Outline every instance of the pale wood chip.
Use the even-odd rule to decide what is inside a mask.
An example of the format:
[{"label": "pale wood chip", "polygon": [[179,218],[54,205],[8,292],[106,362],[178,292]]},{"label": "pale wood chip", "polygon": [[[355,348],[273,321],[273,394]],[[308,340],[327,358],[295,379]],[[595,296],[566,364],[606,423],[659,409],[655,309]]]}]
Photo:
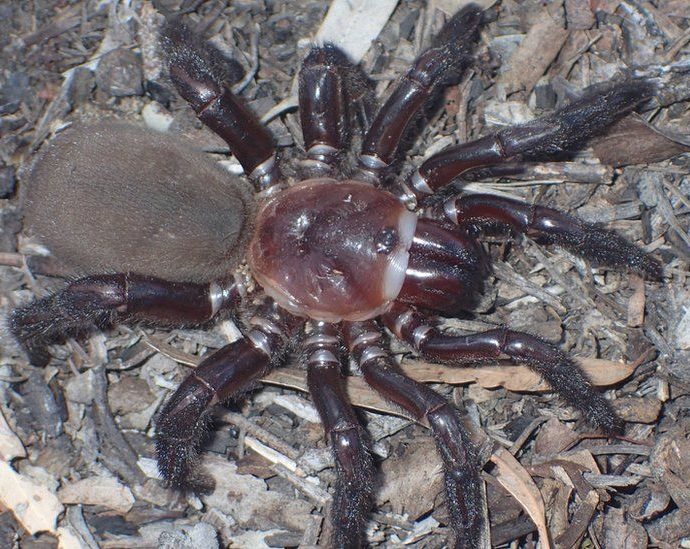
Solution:
[{"label": "pale wood chip", "polygon": [[0,460],[0,506],[9,509],[23,528],[33,535],[46,531],[54,534],[56,530],[57,519],[64,509],[58,498],[45,487],[37,485],[31,480],[13,470],[7,462]]},{"label": "pale wood chip", "polygon": [[81,504],[102,506],[122,514],[126,513],[134,506],[135,499],[130,489],[115,478],[106,476],[94,476],[63,485],[57,495],[64,504]]},{"label": "pale wood chip", "polygon": [[360,61],[372,43],[379,35],[397,4],[399,0],[334,0],[331,4],[326,16],[315,37],[315,43],[332,43],[344,51],[355,64]]},{"label": "pale wood chip", "polygon": [[524,91],[529,94],[550,65],[555,59],[568,36],[568,31],[563,28],[562,22],[555,20],[546,13],[529,30],[524,40],[511,57],[507,65],[508,69],[500,75],[498,83],[504,86],[506,95],[519,91]]},{"label": "pale wood chip", "polygon": [[0,459],[9,462],[14,458],[26,456],[26,451],[21,441],[12,430],[6,420],[1,409],[0,410]]}]

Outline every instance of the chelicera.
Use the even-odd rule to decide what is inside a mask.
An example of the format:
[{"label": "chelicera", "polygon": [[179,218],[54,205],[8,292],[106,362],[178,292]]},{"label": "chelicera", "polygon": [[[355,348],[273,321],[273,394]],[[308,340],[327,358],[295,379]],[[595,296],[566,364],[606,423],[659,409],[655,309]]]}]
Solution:
[{"label": "chelicera", "polygon": [[[314,46],[299,73],[299,107],[306,154],[304,179],[285,177],[270,133],[227,85],[237,74],[220,65],[217,53],[176,22],[166,24],[162,40],[174,85],[203,122],[226,141],[253,185],[254,196],[245,183],[220,172],[188,144],[116,123],[89,125],[63,132],[35,165],[26,200],[26,229],[51,251],[55,269],[83,274],[60,291],[13,311],[10,326],[36,363],[42,360],[42,344],[57,337],[116,321],[143,320],[156,324],[201,324],[243,306],[254,311],[243,337],[205,357],[164,406],[157,424],[157,461],[163,478],[181,485],[189,475],[207,412],[214,404],[238,397],[292,352],[301,353],[312,398],[332,447],[337,474],[332,513],[335,546],[362,546],[374,470],[364,434],[343,389],[343,346],[371,388],[430,426],[444,464],[447,496],[457,546],[475,547],[487,542],[480,459],[457,410],[431,388],[404,375],[388,348],[389,333],[429,360],[452,364],[491,362],[505,357],[533,368],[593,425],[612,435],[622,427],[606,398],[594,390],[582,370],[556,346],[531,335],[505,328],[465,336],[441,330],[436,315],[451,316],[472,309],[491,267],[477,236],[484,228],[506,228],[544,244],[557,244],[597,263],[659,279],[662,270],[658,262],[617,234],[554,209],[493,195],[449,193],[446,187],[463,173],[573,150],[654,95],[653,86],[644,81],[627,81],[600,86],[553,114],[434,154],[407,178],[390,173],[409,123],[439,88],[469,65],[483,12],[471,4],[448,21],[430,48],[421,53],[374,116],[359,70],[333,45]],[[357,168],[344,176],[343,163],[354,119],[360,114],[365,126]],[[90,151],[113,153],[105,169],[87,160]]]}]

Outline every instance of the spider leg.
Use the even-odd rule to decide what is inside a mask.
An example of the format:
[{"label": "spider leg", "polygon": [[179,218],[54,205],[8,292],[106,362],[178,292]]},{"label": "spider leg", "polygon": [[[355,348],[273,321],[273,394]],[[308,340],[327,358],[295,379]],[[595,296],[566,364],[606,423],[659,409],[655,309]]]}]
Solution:
[{"label": "spider leg", "polygon": [[327,438],[331,445],[335,461],[337,478],[331,512],[334,531],[333,545],[337,547],[361,547],[365,545],[364,528],[371,503],[374,475],[372,460],[365,442],[365,434],[347,398],[342,383],[341,364],[338,358],[340,346],[337,330],[334,325],[323,322],[311,322],[311,330],[305,342],[305,353],[308,370],[307,378],[309,391],[321,418]]},{"label": "spider leg", "polygon": [[445,25],[434,41],[434,45],[419,55],[378,112],[365,136],[359,161],[360,167],[378,181],[380,173],[393,162],[401,142],[410,122],[437,89],[446,83],[450,76],[456,76],[468,66],[472,60],[470,53],[479,36],[479,28],[482,18],[482,11],[476,4],[469,4],[452,17]]},{"label": "spider leg", "polygon": [[557,393],[571,405],[582,412],[589,422],[609,434],[614,434],[622,430],[622,423],[607,400],[599,393],[595,391],[583,370],[554,345],[532,335],[503,328],[496,329],[481,333],[462,336],[443,333],[424,316],[404,306],[397,304],[382,317],[385,324],[394,334],[417,350],[421,355],[432,360],[451,364],[493,362],[505,355],[516,363],[523,363],[541,375]]},{"label": "spider leg", "polygon": [[450,147],[428,158],[408,179],[407,189],[418,200],[435,192],[465,172],[476,168],[489,167],[522,160],[542,158],[580,147],[590,138],[604,131],[607,127],[633,110],[654,95],[655,87],[649,81],[640,80],[593,87],[584,96],[551,114],[520,125],[510,126],[498,132],[467,143]]},{"label": "spider leg", "polygon": [[242,166],[245,172],[261,191],[281,181],[280,169],[277,161],[275,144],[270,133],[241,98],[232,93],[228,85],[227,68],[221,54],[211,45],[198,37],[176,19],[167,21],[162,31],[161,43],[167,56],[171,80],[180,94],[192,107],[200,120],[223,139]]},{"label": "spider leg", "polygon": [[304,322],[279,309],[273,302],[264,305],[250,321],[251,329],[244,337],[214,352],[204,359],[190,375],[185,379],[165,405],[157,421],[156,434],[156,451],[159,471],[166,480],[174,484],[183,484],[196,457],[196,448],[206,425],[207,410],[213,405],[238,396],[279,363],[289,345],[290,339]]},{"label": "spider leg", "polygon": [[365,119],[373,101],[371,90],[364,78],[341,50],[329,43],[319,47],[313,47],[303,62],[299,75],[299,112],[305,147],[309,161],[317,175],[333,174],[338,167],[343,151],[348,145],[350,137],[350,122],[356,109],[362,110],[361,114]]},{"label": "spider leg", "polygon": [[343,324],[343,334],[350,352],[360,367],[366,382],[385,397],[410,413],[418,420],[426,420],[431,428],[444,465],[446,490],[453,529],[456,535],[456,548],[489,547],[488,525],[486,519],[486,503],[480,475],[481,467],[476,449],[463,425],[457,410],[440,395],[425,385],[406,376],[387,351],[384,336],[377,324],[372,321]]},{"label": "spider leg", "polygon": [[524,234],[540,244],[554,244],[562,246],[598,264],[605,265],[620,269],[626,267],[653,280],[660,280],[662,273],[662,268],[659,262],[647,254],[637,246],[629,242],[614,232],[597,225],[585,222],[564,212],[551,208],[493,195],[476,194],[459,197],[452,197],[445,202],[443,215],[467,230],[497,226],[508,226],[515,232]]},{"label": "spider leg", "polygon": [[156,324],[198,324],[210,320],[218,311],[235,306],[240,299],[241,285],[231,277],[225,281],[202,284],[173,282],[157,278],[128,273],[86,276],[70,283],[62,290],[14,310],[9,319],[10,330],[25,347],[32,358],[41,356],[40,351],[44,345],[66,335],[74,335],[89,330],[93,325],[102,326],[108,325],[118,318],[131,318],[149,321]]}]

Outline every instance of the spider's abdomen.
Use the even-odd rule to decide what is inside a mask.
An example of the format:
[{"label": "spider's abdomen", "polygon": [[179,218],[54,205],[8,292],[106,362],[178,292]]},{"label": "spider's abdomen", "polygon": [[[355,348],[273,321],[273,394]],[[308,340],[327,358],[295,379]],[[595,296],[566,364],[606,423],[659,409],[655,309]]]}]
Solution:
[{"label": "spider's abdomen", "polygon": [[26,184],[24,224],[26,233],[51,252],[49,272],[62,275],[81,275],[130,272],[176,281],[205,282],[223,277],[240,263],[246,250],[255,204],[249,185],[218,168],[192,141],[125,123],[105,120],[97,123],[79,124],[56,137],[36,162]]},{"label": "spider's abdomen", "polygon": [[257,217],[254,236],[250,244],[248,259],[255,277],[269,295],[291,313],[329,322],[344,320],[363,320],[377,316],[397,297],[403,285],[409,253],[418,219],[393,196],[364,183],[352,180],[340,182],[328,179],[315,179],[302,182],[271,199],[262,207]]}]

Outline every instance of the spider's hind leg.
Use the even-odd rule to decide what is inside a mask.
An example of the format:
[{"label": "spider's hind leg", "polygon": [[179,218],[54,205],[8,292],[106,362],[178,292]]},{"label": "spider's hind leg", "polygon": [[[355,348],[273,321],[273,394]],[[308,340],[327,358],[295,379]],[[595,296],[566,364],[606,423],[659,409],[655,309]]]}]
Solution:
[{"label": "spider's hind leg", "polygon": [[62,338],[87,332],[95,326],[104,327],[118,320],[133,318],[159,324],[200,324],[208,321],[220,310],[235,306],[241,296],[238,284],[232,279],[225,283],[210,283],[202,284],[173,282],[157,278],[127,273],[94,275],[75,280],[59,291],[14,310],[9,317],[9,328],[12,333],[23,345],[34,362],[41,363],[45,361],[45,354],[41,351],[46,345]]},{"label": "spider's hind leg", "polygon": [[608,434],[616,434],[622,430],[622,423],[607,400],[593,388],[584,371],[556,346],[532,335],[503,328],[467,335],[456,335],[441,332],[427,317],[398,304],[383,316],[383,322],[396,336],[409,344],[423,356],[438,362],[458,365],[465,364],[495,362],[504,355],[517,363],[522,363],[542,376],[547,383],[572,406],[581,411],[590,424],[601,429]]}]

